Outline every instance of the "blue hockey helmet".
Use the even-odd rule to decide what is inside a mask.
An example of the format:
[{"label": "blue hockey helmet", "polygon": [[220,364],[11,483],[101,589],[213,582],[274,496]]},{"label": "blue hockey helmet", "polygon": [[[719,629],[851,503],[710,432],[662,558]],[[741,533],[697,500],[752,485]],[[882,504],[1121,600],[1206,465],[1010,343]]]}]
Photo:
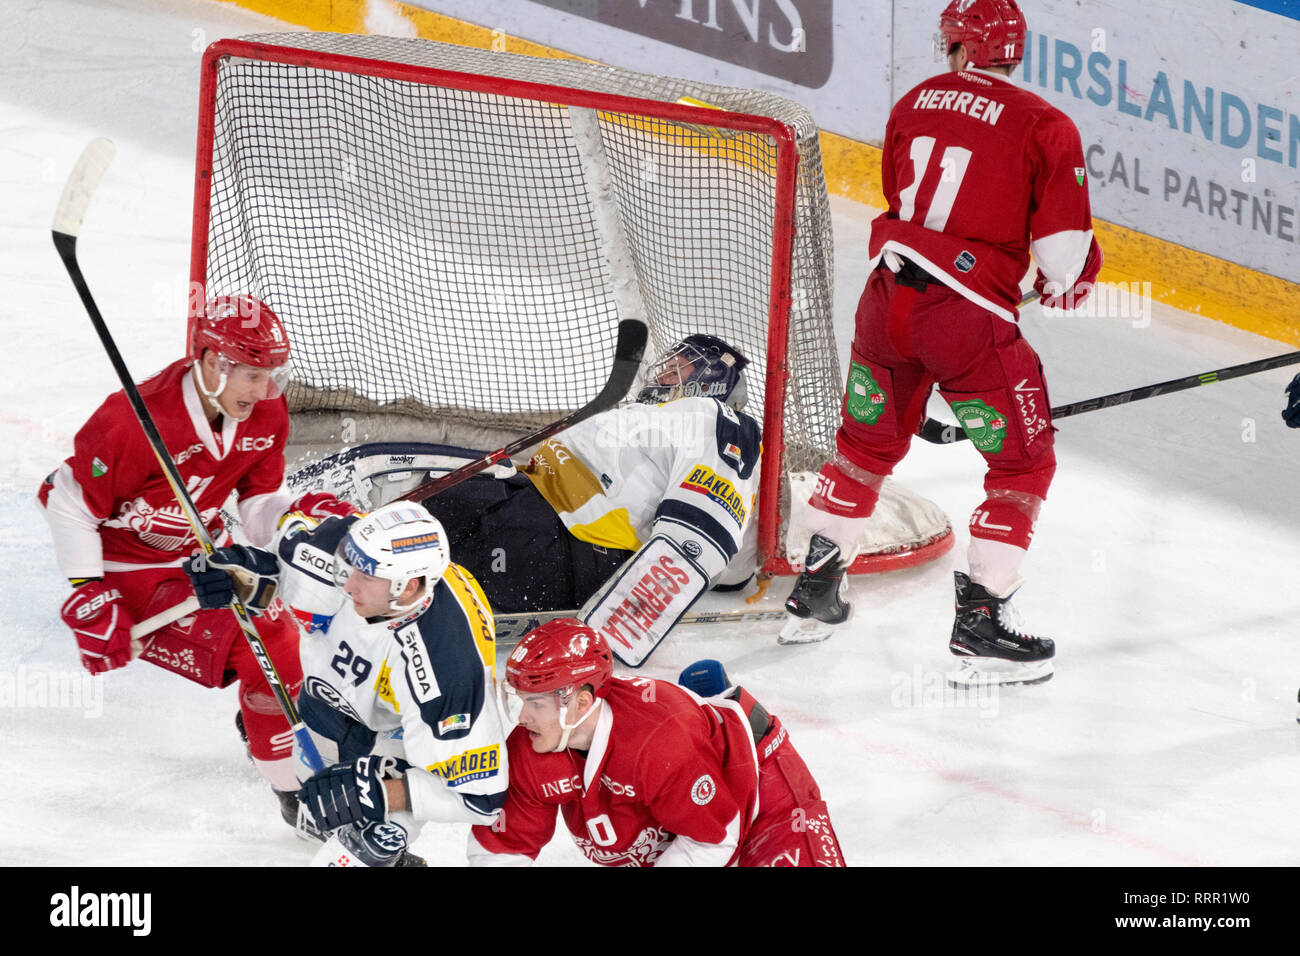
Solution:
[{"label": "blue hockey helmet", "polygon": [[705,334],[691,334],[669,349],[647,367],[644,384],[637,396],[638,403],[659,404],[687,397],[712,397],[738,410],[743,409],[747,396],[743,372],[749,362],[739,351],[720,338]]}]

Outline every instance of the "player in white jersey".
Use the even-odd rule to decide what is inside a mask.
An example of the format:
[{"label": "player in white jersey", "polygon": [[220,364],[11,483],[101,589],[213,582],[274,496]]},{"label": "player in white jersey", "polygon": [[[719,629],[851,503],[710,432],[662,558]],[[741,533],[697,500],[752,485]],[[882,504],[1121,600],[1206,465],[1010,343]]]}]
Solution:
[{"label": "player in white jersey", "polygon": [[196,593],[204,607],[228,604],[237,585],[250,608],[264,607],[275,592],[291,608],[304,633],[300,650],[304,679],[298,708],[329,767],[306,781],[299,795],[312,826],[331,837],[315,859],[320,865],[389,865],[401,859],[408,827],[428,821],[493,824],[504,801],[507,784],[504,732],[495,694],[493,614],[474,578],[449,560],[443,527],[419,504],[398,502],[361,516],[331,517],[320,523],[290,518],[277,541],[277,553],[239,547],[221,550],[188,568]]},{"label": "player in white jersey", "polygon": [[507,482],[484,478],[425,502],[450,530],[453,551],[475,572],[498,611],[554,610],[581,606],[580,618],[602,632],[616,656],[626,664],[638,666],[708,587],[741,587],[752,576],[756,561],[753,514],[759,479],[761,425],[741,410],[745,404],[744,355],[715,336],[695,334],[672,347],[649,366],[637,401],[590,418],[542,445],[521,475]]}]

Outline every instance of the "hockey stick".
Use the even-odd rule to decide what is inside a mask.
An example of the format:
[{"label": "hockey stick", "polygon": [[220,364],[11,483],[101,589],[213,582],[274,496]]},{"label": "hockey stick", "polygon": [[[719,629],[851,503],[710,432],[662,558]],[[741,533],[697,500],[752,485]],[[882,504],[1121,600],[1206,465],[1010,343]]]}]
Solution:
[{"label": "hockey stick", "polygon": [[[53,225],[53,241],[123,387],[124,392],[137,418],[175,498],[205,554],[213,554],[215,546],[157,429],[156,425],[142,399],[91,294],[76,257],[76,242],[91,196],[115,154],[115,146],[107,139],[97,138],[88,145],[72,171],[57,208]],[[313,773],[324,768],[324,764],[286,689],[248,613],[236,595],[231,606],[241,629],[298,742],[300,757]]]},{"label": "hockey stick", "polygon": [[619,322],[613,366],[602,389],[596,397],[574,412],[474,461],[427,482],[400,496],[399,500],[418,501],[442,492],[525,449],[614,406],[625,397],[636,376],[648,337],[647,326],[640,320],[628,319]]},{"label": "hockey stick", "polygon": [[[579,611],[571,610],[507,613],[494,615],[496,641],[499,645],[512,646],[518,643],[526,633],[540,625],[557,618],[577,617]],[[678,622],[677,627],[705,624],[744,623],[785,620],[787,615],[783,608],[770,609],[740,609],[732,611],[689,611]]]},{"label": "hockey stick", "polygon": [[[1113,407],[1153,397],[1290,365],[1300,363],[1300,350],[1207,372],[1197,374],[1072,403],[1051,409],[1051,415],[1054,420],[1088,412],[1101,408]],[[962,441],[968,438],[961,426],[947,424],[928,418],[917,431],[921,438],[936,444],[948,444]]]}]

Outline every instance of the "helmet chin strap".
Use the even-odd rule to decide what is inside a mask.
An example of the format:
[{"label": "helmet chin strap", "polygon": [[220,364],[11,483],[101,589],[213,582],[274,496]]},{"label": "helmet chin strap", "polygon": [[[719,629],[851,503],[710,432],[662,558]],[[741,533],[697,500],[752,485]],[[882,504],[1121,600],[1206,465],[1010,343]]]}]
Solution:
[{"label": "helmet chin strap", "polygon": [[218,385],[215,390],[210,391],[206,388],[200,360],[196,360],[193,366],[195,383],[200,393],[219,411],[223,411],[217,400],[227,385],[228,377],[224,369],[220,369]]},{"label": "helmet chin strap", "polygon": [[422,604],[431,603],[432,585],[426,578],[425,583],[417,592],[411,601],[405,604],[399,605],[395,604],[396,594],[390,600],[390,612],[387,617],[400,617],[408,614],[417,609],[423,610]]},{"label": "helmet chin strap", "polygon": [[561,703],[559,717],[562,733],[560,740],[553,752],[561,752],[567,749],[571,733],[579,727],[601,708],[602,698],[595,698],[585,714],[571,725],[566,723],[567,711],[567,704]]}]

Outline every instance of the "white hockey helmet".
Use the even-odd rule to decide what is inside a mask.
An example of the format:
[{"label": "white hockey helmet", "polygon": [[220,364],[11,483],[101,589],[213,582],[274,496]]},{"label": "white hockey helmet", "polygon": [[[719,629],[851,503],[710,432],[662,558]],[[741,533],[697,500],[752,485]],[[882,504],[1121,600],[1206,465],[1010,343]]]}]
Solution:
[{"label": "white hockey helmet", "polygon": [[344,564],[373,577],[390,580],[390,599],[396,601],[411,580],[424,577],[426,586],[416,599],[404,605],[392,605],[393,613],[403,613],[415,607],[443,575],[450,563],[446,534],[440,522],[418,503],[396,502],[359,517],[349,529],[339,547],[339,557]]}]

